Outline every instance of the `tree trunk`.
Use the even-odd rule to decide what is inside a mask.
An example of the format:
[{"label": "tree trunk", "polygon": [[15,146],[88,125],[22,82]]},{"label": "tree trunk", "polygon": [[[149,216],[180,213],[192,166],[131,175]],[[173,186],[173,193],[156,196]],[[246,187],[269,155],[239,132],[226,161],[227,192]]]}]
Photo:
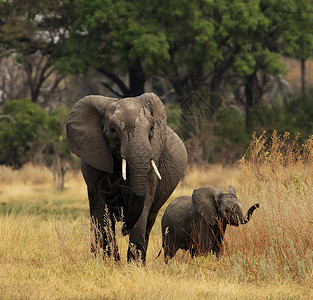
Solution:
[{"label": "tree trunk", "polygon": [[144,70],[142,68],[140,60],[139,59],[134,62],[134,64],[128,68],[128,74],[129,78],[128,87],[124,80],[118,75],[114,73],[109,72],[103,68],[98,68],[97,71],[101,73],[109,79],[109,80],[114,82],[118,88],[118,90],[116,90],[110,86],[110,84],[106,82],[102,82],[102,85],[106,88],[116,96],[122,98],[138,96],[144,93],[144,88],[146,79]]},{"label": "tree trunk", "polygon": [[134,64],[129,69],[129,95],[127,96],[138,96],[144,93],[145,75],[145,74],[142,68],[140,60],[136,60]]},{"label": "tree trunk", "polygon": [[222,103],[221,90],[222,80],[222,76],[219,75],[221,74],[216,74],[214,75],[213,75],[210,86],[211,86],[211,93],[210,102],[211,112],[212,116],[217,112]]},{"label": "tree trunk", "polygon": [[246,118],[245,122],[246,126],[246,130],[249,134],[250,133],[251,127],[251,118],[250,113],[252,106],[260,100],[262,95],[261,88],[260,90],[257,74],[255,71],[254,73],[249,76],[246,78],[245,91],[246,102],[245,104]]},{"label": "tree trunk", "polygon": [[253,104],[253,93],[251,83],[248,79],[245,85],[245,94],[246,98],[245,109],[246,114],[245,119],[246,130],[249,134],[250,130],[251,124],[250,110]]}]

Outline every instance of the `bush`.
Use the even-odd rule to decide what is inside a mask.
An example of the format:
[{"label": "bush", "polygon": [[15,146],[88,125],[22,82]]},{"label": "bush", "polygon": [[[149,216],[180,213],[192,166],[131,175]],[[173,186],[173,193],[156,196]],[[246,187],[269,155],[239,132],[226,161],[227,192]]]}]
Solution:
[{"label": "bush", "polygon": [[167,114],[167,122],[168,126],[176,132],[178,132],[181,130],[182,122],[181,113],[181,108],[176,104],[166,104],[165,106]]},{"label": "bush", "polygon": [[31,102],[29,98],[25,99],[17,100],[6,102],[1,112],[0,135],[0,160],[1,162],[17,168],[22,166],[24,163],[28,162],[35,153],[37,149],[42,143],[48,130],[48,115],[46,111],[39,106]]},{"label": "bush", "polygon": [[293,132],[300,132],[301,137],[308,138],[312,134],[313,130],[313,97],[308,95],[302,95],[284,103],[284,116],[285,130]]},{"label": "bush", "polygon": [[6,102],[0,114],[0,163],[9,165],[15,168],[19,168],[26,163],[30,161],[37,163],[44,163],[51,166],[56,151],[64,157],[69,156],[69,150],[65,139],[63,138],[64,134],[64,126],[68,112],[64,108],[54,111],[50,116],[44,109],[27,98],[27,99],[14,100]]},{"label": "bush", "polygon": [[236,109],[229,107],[219,109],[216,115],[216,122],[214,128],[214,134],[216,147],[215,151],[221,155],[220,159],[224,163],[232,163],[238,160],[242,155],[244,151],[249,144],[249,140],[250,136],[246,131],[245,122],[245,118],[244,113]]}]

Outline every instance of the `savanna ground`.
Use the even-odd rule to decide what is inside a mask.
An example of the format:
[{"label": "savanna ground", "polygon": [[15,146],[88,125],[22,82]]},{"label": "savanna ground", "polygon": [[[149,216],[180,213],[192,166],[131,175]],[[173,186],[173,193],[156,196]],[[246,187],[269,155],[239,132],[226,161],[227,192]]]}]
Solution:
[{"label": "savanna ground", "polygon": [[[302,146],[287,135],[280,137],[274,132],[272,138],[254,137],[246,158],[236,166],[224,168],[218,165],[210,165],[201,169],[188,169],[185,177],[161,211],[151,234],[146,267],[126,262],[128,238],[120,235],[120,223],[118,227],[118,241],[122,260],[118,265],[109,259],[104,261],[91,256],[89,250],[90,233],[88,203],[85,185],[80,174],[68,173],[65,191],[56,191],[52,185],[52,176],[49,170],[29,165],[18,171],[5,167],[0,168],[0,299],[313,299],[313,140],[309,140]],[[245,211],[254,203],[261,204],[249,223],[238,228],[228,227],[225,238],[224,254],[219,260],[210,255],[192,260],[186,252],[180,250],[171,262],[165,264],[162,257],[156,258],[161,246],[161,217],[168,203],[179,195],[191,195],[193,189],[204,185],[213,185],[225,191],[229,185],[234,185]]]}]

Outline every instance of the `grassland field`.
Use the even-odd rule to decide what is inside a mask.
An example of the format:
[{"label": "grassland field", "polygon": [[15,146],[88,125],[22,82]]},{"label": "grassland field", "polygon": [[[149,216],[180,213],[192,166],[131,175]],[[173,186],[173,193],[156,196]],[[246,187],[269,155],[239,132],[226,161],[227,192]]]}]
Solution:
[{"label": "grassland field", "polygon": [[[110,259],[93,258],[90,253],[90,238],[89,209],[86,188],[80,172],[69,172],[66,177],[65,190],[54,190],[52,175],[47,168],[29,165],[17,171],[1,165],[0,170],[0,299],[208,299],[313,299],[313,155],[311,139],[299,149],[288,136],[282,137],[274,136],[269,148],[261,137],[254,139],[250,147],[250,156],[236,165],[224,168],[220,165],[209,165],[198,168],[187,168],[185,177],[160,211],[150,238],[146,267],[126,261],[128,238],[120,235],[121,223],[116,230],[121,257],[119,264]],[[230,184],[236,187],[237,195],[245,210],[256,202],[262,206],[255,212],[251,221],[242,227],[227,227],[223,256],[219,259],[211,255],[192,260],[187,252],[179,250],[176,256],[166,265],[162,256],[156,258],[161,246],[161,218],[167,205],[178,196],[191,195],[193,188],[212,184],[225,192]]]}]

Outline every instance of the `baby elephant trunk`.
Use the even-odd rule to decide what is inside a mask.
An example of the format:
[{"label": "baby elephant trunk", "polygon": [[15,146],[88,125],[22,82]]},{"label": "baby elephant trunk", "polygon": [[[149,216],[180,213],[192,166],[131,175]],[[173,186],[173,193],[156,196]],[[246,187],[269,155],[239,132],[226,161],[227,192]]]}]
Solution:
[{"label": "baby elephant trunk", "polygon": [[252,215],[255,210],[261,206],[258,203],[253,205],[248,209],[246,217],[241,221],[241,224],[245,224],[249,222]]}]

